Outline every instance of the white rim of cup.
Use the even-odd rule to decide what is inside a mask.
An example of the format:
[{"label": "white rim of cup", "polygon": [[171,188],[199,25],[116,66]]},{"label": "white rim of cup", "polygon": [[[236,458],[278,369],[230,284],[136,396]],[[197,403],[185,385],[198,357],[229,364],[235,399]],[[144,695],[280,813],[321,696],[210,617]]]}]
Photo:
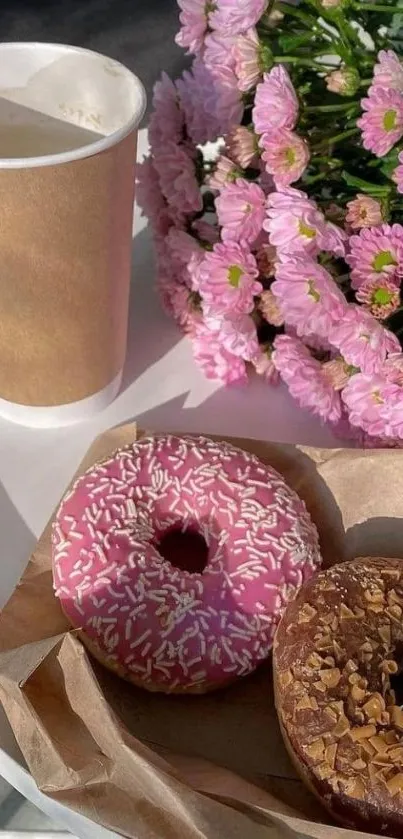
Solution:
[{"label": "white rim of cup", "polygon": [[56,49],[68,53],[87,54],[111,61],[116,66],[130,79],[137,94],[137,106],[131,119],[119,129],[95,141],[69,151],[33,157],[13,158],[0,158],[0,169],[31,168],[63,164],[90,157],[98,154],[117,144],[137,128],[145,112],[147,100],[144,87],[138,77],[122,63],[97,51],[75,46],[52,42],[24,41],[20,42],[1,42],[0,47],[0,52],[17,48],[21,50],[25,48],[30,49],[37,47],[43,49]]}]

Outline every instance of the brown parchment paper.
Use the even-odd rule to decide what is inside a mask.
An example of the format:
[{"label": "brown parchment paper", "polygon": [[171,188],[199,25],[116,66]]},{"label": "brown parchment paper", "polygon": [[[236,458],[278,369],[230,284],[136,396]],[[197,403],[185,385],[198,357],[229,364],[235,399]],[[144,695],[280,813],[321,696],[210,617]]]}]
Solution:
[{"label": "brown parchment paper", "polygon": [[[222,691],[199,697],[168,697],[143,691],[119,680],[91,659],[67,623],[52,592],[50,533],[49,525],[40,539],[23,576],[0,618],[0,699],[30,771],[42,792],[106,827],[132,839],[276,839],[297,839],[300,835],[320,839],[352,839],[359,834],[327,824],[329,818],[297,778],[284,749],[275,714],[269,662],[251,676]],[[305,500],[319,530],[325,565],[358,555],[403,556],[403,450],[321,450],[240,439],[226,438],[276,467]],[[78,472],[145,433],[132,424],[110,430],[95,441]]]}]

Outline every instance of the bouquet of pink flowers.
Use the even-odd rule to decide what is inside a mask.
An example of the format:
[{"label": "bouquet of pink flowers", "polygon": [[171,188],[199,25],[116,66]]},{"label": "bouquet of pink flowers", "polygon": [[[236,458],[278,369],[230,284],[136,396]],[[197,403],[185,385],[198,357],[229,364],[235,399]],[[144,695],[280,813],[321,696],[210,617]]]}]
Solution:
[{"label": "bouquet of pink flowers", "polygon": [[137,196],[152,225],[157,256],[158,282],[164,305],[192,341],[195,359],[207,376],[228,384],[244,382],[253,369],[271,385],[282,379],[298,403],[333,425],[336,431],[368,444],[398,444],[403,437],[403,308],[400,289],[403,276],[403,48],[403,0],[302,0],[296,5],[278,0],[179,0],[181,27],[176,40],[194,56],[193,67],[174,83],[165,75],[156,85],[149,133],[151,154],[139,167]]}]

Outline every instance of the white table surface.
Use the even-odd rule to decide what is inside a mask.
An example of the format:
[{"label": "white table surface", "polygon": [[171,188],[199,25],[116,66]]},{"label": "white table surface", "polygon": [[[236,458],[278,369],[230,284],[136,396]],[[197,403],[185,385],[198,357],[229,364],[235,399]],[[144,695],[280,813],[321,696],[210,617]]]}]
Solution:
[{"label": "white table surface", "polygon": [[[160,309],[153,287],[154,278],[151,243],[145,220],[136,213],[133,277],[128,354],[123,386],[120,395],[108,409],[91,421],[67,428],[50,430],[31,430],[0,420],[0,607],[8,599],[23,571],[30,553],[71,477],[93,439],[106,428],[132,420],[153,429],[238,435],[254,438],[321,446],[341,445],[318,421],[298,409],[284,387],[272,388],[257,378],[246,388],[225,389],[216,383],[206,381],[194,363],[189,343]],[[21,758],[3,714],[0,718],[0,775],[62,826],[83,839],[111,839],[116,836],[41,795],[29,775],[21,766]],[[139,160],[147,150],[147,138],[144,130],[139,137]]]}]

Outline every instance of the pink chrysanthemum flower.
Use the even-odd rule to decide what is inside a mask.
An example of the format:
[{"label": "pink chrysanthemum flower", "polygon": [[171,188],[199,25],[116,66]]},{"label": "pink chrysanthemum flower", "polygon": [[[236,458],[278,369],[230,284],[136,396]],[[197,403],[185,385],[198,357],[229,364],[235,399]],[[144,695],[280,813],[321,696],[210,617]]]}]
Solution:
[{"label": "pink chrysanthemum flower", "polygon": [[344,296],[337,286],[330,274],[321,266],[307,256],[299,257],[295,256],[278,265],[276,271],[276,278],[271,288],[287,324],[293,326],[300,338],[312,333],[320,337],[327,338],[331,327],[345,317],[347,306]]},{"label": "pink chrysanthemum flower", "polygon": [[195,144],[203,144],[209,141],[214,141],[221,135],[226,134],[241,122],[244,108],[235,74],[227,67],[222,66],[220,74],[216,75],[201,61],[197,59],[193,62],[192,71],[185,71],[180,79],[176,82],[176,86],[185,118],[187,133]]},{"label": "pink chrysanthemum flower", "polygon": [[189,53],[198,54],[203,46],[205,34],[207,30],[209,14],[213,6],[210,0],[178,0],[178,4],[181,10],[179,16],[181,27],[175,39],[177,44],[181,47],[187,49]]},{"label": "pink chrysanthemum flower", "polygon": [[275,247],[267,242],[259,246],[255,256],[259,272],[260,275],[266,279],[274,278],[275,269],[277,261],[277,252]]},{"label": "pink chrysanthemum flower", "polygon": [[341,402],[339,394],[332,386],[323,371],[320,362],[313,358],[307,347],[298,339],[288,335],[276,336],[274,345],[273,362],[281,377],[286,384],[291,394],[300,406],[320,416],[323,421],[337,422],[341,416]]},{"label": "pink chrysanthemum flower", "polygon": [[351,377],[342,393],[342,399],[348,411],[348,418],[352,426],[360,428],[370,435],[379,436],[385,436],[385,419],[383,415],[384,406],[391,394],[393,386],[387,385],[384,375],[378,374],[370,375],[362,373],[358,373]]},{"label": "pink chrysanthemum flower", "polygon": [[344,96],[351,96],[355,94],[359,86],[360,78],[358,71],[354,68],[344,66],[329,73],[325,79],[327,89],[332,92]]},{"label": "pink chrysanthemum flower", "polygon": [[207,314],[204,319],[205,324],[217,337],[227,351],[236,356],[241,358],[245,361],[252,361],[259,351],[259,346],[257,337],[256,326],[252,318],[247,314],[239,314],[218,318]]},{"label": "pink chrysanthemum flower", "polygon": [[149,156],[142,161],[142,163],[137,164],[136,171],[137,186],[136,187],[136,202],[141,209],[143,214],[147,216],[151,223],[153,228],[154,234],[164,237],[168,232],[173,223],[166,201],[162,193],[158,173],[154,167],[152,158]]},{"label": "pink chrysanthemum flower", "polygon": [[338,356],[322,364],[322,369],[324,374],[328,379],[335,390],[340,391],[345,387],[349,380],[354,369],[349,366],[341,356]]},{"label": "pink chrysanthemum flower", "polygon": [[207,253],[198,271],[199,285],[198,289],[203,299],[203,304],[212,316],[226,316],[231,313],[236,314],[247,314],[252,311],[254,304],[254,297],[261,292],[263,286],[257,281],[258,273],[255,259],[246,246],[232,242],[215,245],[212,251]]},{"label": "pink chrysanthemum flower", "polygon": [[184,231],[172,227],[166,237],[165,242],[177,275],[189,288],[194,288],[197,284],[197,275],[198,269],[204,258],[205,252],[196,239]]},{"label": "pink chrysanthemum flower", "polygon": [[221,234],[223,241],[237,241],[252,245],[256,240],[262,229],[263,222],[266,216],[265,204],[266,200],[264,192],[257,184],[249,182],[243,179],[239,179],[232,184],[225,186],[221,191],[215,202],[219,224],[222,228]]},{"label": "pink chrysanthemum flower", "polygon": [[252,359],[252,363],[258,375],[263,377],[268,384],[277,385],[280,379],[279,374],[274,364],[272,356],[274,351],[270,345],[265,346],[262,346],[256,356]]},{"label": "pink chrysanthemum flower", "polygon": [[251,130],[243,126],[238,126],[230,132],[226,139],[226,150],[228,155],[241,169],[245,169],[257,161],[258,150],[256,136]]},{"label": "pink chrysanthemum flower", "polygon": [[196,362],[201,368],[206,378],[220,381],[223,385],[240,384],[246,384],[247,380],[246,366],[244,361],[240,358],[227,351],[223,346],[218,333],[211,332],[205,324],[200,323],[195,328],[192,335],[192,341],[194,357]]},{"label": "pink chrysanthemum flower", "polygon": [[286,187],[300,178],[308,165],[310,157],[309,149],[307,143],[294,132],[286,129],[280,129],[264,135],[261,139],[261,143],[263,150],[262,157],[265,163],[268,173],[272,175],[276,188],[281,188]]},{"label": "pink chrysanthemum flower", "polygon": [[284,324],[284,317],[277,300],[271,289],[265,290],[261,293],[259,301],[259,310],[265,320],[273,326],[280,327]]},{"label": "pink chrysanthemum flower", "polygon": [[207,68],[214,74],[220,74],[221,68],[225,67],[234,73],[235,69],[235,61],[234,48],[236,40],[234,36],[225,36],[216,31],[208,33],[205,39],[203,55],[203,61]]},{"label": "pink chrysanthemum flower", "polygon": [[262,74],[262,70],[260,54],[260,42],[256,30],[253,26],[244,34],[239,35],[236,39],[234,49],[235,71],[238,81],[238,86],[241,91],[245,92],[255,87]]},{"label": "pink chrysanthemum flower", "polygon": [[396,91],[403,93],[403,65],[396,53],[392,50],[382,50],[378,53],[377,62],[374,67],[374,71],[373,86]]},{"label": "pink chrysanthemum flower", "polygon": [[395,169],[393,173],[392,178],[397,186],[397,191],[403,195],[403,152],[400,152],[399,157],[398,155],[399,165]]},{"label": "pink chrysanthemum flower", "polygon": [[216,226],[209,222],[204,219],[197,219],[191,224],[192,229],[196,234],[199,240],[204,243],[212,245],[216,244],[219,240],[219,234]]},{"label": "pink chrysanthemum flower", "polygon": [[387,278],[393,281],[399,286],[403,272],[403,226],[399,224],[390,225],[385,224],[369,229],[362,229],[358,235],[352,235],[349,242],[350,252],[345,258],[351,269],[351,279],[353,288],[357,289],[365,282]]},{"label": "pink chrysanthemum flower", "polygon": [[158,173],[162,191],[169,205],[184,214],[199,212],[202,208],[203,202],[196,176],[194,160],[185,148],[171,141],[166,143],[164,151],[160,151],[159,155],[154,160],[154,165]]},{"label": "pink chrysanthemum flower", "polygon": [[154,155],[158,155],[160,149],[163,149],[165,143],[170,141],[178,143],[183,139],[184,123],[184,116],[179,106],[177,90],[174,84],[166,73],[162,73],[161,79],[157,81],[154,87],[153,98],[153,111],[150,118],[149,129],[149,137],[151,149]]},{"label": "pink chrysanthemum flower", "polygon": [[256,88],[255,100],[252,115],[255,130],[257,134],[262,135],[275,129],[281,128],[291,130],[295,127],[298,117],[299,106],[298,99],[287,70],[281,65],[276,65],[269,73],[265,73],[263,81]]},{"label": "pink chrysanthemum flower", "polygon": [[376,319],[383,320],[391,315],[400,305],[400,290],[394,282],[386,278],[382,278],[378,280],[370,280],[362,284],[356,293],[356,299],[367,308]]},{"label": "pink chrysanthemum flower", "polygon": [[216,0],[214,3],[214,11],[210,14],[209,22],[212,28],[218,30],[224,35],[235,35],[244,32],[248,29],[256,24],[262,16],[267,6],[268,0],[226,0]]},{"label": "pink chrysanthemum flower", "polygon": [[193,331],[201,321],[201,313],[197,308],[194,301],[194,294],[184,285],[176,281],[164,273],[158,277],[157,283],[161,301],[164,309],[169,316],[173,318],[184,333],[192,333]]},{"label": "pink chrysanthemum flower", "polygon": [[220,155],[216,163],[215,169],[208,179],[208,185],[211,189],[220,190],[228,184],[234,182],[243,174],[234,162],[224,155]]},{"label": "pink chrysanthemum flower", "polygon": [[385,156],[403,136],[403,95],[396,91],[389,89],[382,89],[377,87],[372,89],[368,98],[361,99],[361,104],[365,112],[363,116],[357,121],[357,126],[362,130],[362,140],[364,148],[372,152],[379,157]]},{"label": "pink chrysanthemum flower", "polygon": [[398,339],[388,330],[381,325],[371,314],[361,307],[350,304],[345,310],[342,320],[338,323],[334,322],[328,333],[328,338],[331,343],[341,354],[349,365],[359,368],[361,372],[371,374],[380,371],[388,353],[396,353],[400,348]]},{"label": "pink chrysanthemum flower", "polygon": [[358,194],[356,198],[347,203],[346,223],[354,229],[359,229],[381,225],[383,221],[382,210],[380,202],[368,195]]},{"label": "pink chrysanthemum flower", "polygon": [[326,227],[326,221],[323,215],[318,209],[316,203],[303,192],[291,187],[287,187],[271,193],[267,200],[267,212],[268,218],[263,225],[264,229],[269,233],[270,243],[277,248],[287,256],[296,253],[315,253],[322,248]]}]

